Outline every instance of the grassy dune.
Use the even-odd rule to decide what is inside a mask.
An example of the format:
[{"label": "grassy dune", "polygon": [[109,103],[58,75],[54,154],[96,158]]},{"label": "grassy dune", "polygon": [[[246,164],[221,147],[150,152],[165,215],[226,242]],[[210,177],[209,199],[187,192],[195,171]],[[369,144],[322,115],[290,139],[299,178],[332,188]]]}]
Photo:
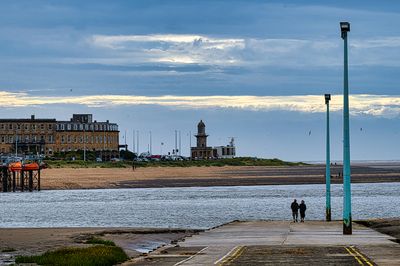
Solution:
[{"label": "grassy dune", "polygon": [[39,265],[71,266],[109,266],[126,261],[128,257],[120,247],[113,246],[108,243],[107,245],[97,245],[85,248],[71,247],[62,248],[54,251],[48,251],[41,255],[33,256],[20,256],[16,258],[16,263],[35,263]]},{"label": "grassy dune", "polygon": [[[230,159],[206,160],[199,160],[177,161],[160,161],[138,162],[133,162],[136,167],[208,167],[214,166],[218,167],[227,166],[289,166],[306,165],[303,163],[298,163],[282,161],[282,160],[274,158],[275,159],[263,159],[248,157],[240,157],[236,158]],[[98,162],[77,160],[73,161],[61,160],[47,160],[46,162],[50,168],[117,168],[132,167],[132,161],[110,162]]]}]

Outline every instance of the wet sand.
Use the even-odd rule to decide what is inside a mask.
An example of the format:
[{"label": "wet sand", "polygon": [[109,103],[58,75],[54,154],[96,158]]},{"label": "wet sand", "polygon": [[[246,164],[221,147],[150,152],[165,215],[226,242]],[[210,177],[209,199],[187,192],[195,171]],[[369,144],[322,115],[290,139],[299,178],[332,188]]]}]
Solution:
[{"label": "wet sand", "polygon": [[173,229],[132,228],[0,228],[0,266],[9,262],[13,262],[16,256],[21,255],[28,255],[39,254],[50,250],[54,250],[59,248],[72,246],[85,247],[90,245],[83,243],[92,236],[94,236],[114,241],[116,245],[124,249],[128,256],[135,257],[166,244],[176,241],[197,232],[197,230]]},{"label": "wet sand", "polygon": [[[159,187],[180,187],[203,186],[231,186],[264,185],[309,184],[325,184],[325,165],[308,165],[306,166],[292,166],[274,167],[252,166],[198,167],[159,167],[139,168],[134,171],[130,168],[67,168],[43,169],[41,178],[42,189],[85,189],[108,188],[136,188]],[[395,165],[377,165],[369,164],[367,165],[357,165],[352,167],[352,183],[400,182],[400,168]],[[331,167],[332,179],[332,184],[342,183],[342,178],[340,175],[342,168],[339,164]]]}]

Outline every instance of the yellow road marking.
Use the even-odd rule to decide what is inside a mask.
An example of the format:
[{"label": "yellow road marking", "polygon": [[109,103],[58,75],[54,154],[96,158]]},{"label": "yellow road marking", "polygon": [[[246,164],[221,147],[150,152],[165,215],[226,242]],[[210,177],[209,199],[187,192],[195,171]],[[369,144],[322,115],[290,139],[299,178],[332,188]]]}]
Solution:
[{"label": "yellow road marking", "polygon": [[177,266],[182,264],[190,260],[201,253],[202,252],[206,250],[207,248],[208,250],[208,246],[204,248],[199,251],[195,254],[175,264],[172,266]]},{"label": "yellow road marking", "polygon": [[345,247],[345,248],[349,254],[353,256],[357,261],[360,265],[365,265],[358,257],[355,253],[354,253],[347,247]]},{"label": "yellow road marking", "polygon": [[350,249],[360,257],[363,259],[361,260],[364,260],[367,265],[372,266],[373,266],[373,262],[372,264],[371,261],[359,252],[358,252],[354,246],[350,246]]},{"label": "yellow road marking", "polygon": [[219,265],[224,265],[233,261],[239,257],[240,256],[241,256],[245,248],[244,246],[237,246],[222,259],[218,264]]}]

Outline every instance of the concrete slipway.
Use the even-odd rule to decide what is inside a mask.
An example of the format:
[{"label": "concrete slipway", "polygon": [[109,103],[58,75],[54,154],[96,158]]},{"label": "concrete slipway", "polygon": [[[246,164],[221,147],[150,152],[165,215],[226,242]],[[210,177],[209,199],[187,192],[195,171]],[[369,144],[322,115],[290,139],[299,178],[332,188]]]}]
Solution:
[{"label": "concrete slipway", "polygon": [[357,224],[353,224],[353,235],[342,235],[342,222],[331,222],[311,221],[304,223],[293,223],[286,221],[249,221],[247,222],[234,222],[201,233],[185,239],[177,245],[166,246],[146,256],[128,263],[127,265],[219,265],[345,265],[400,265],[400,245],[394,242],[394,238]]}]

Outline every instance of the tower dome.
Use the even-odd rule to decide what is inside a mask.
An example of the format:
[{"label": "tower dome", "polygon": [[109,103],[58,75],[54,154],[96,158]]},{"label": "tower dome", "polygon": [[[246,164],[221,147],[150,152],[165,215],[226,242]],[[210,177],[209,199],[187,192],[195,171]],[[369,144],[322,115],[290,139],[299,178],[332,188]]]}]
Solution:
[{"label": "tower dome", "polygon": [[198,134],[205,134],[205,125],[203,121],[201,119],[200,122],[198,124]]}]

